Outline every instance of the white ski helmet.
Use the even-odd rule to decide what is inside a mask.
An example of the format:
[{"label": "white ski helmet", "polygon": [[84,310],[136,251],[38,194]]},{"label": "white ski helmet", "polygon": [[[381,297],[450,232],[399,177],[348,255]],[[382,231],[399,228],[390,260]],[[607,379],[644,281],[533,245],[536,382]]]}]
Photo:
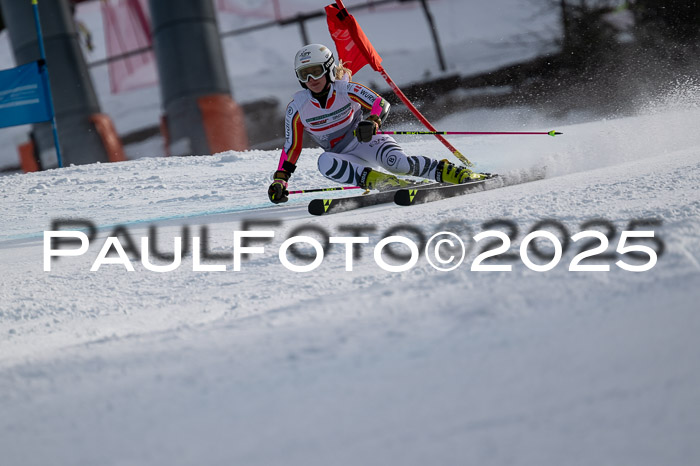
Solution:
[{"label": "white ski helmet", "polygon": [[311,76],[317,79],[326,74],[330,82],[335,82],[336,65],[332,50],[321,44],[310,44],[303,47],[296,53],[294,66],[296,75],[302,87],[307,88],[306,83]]}]

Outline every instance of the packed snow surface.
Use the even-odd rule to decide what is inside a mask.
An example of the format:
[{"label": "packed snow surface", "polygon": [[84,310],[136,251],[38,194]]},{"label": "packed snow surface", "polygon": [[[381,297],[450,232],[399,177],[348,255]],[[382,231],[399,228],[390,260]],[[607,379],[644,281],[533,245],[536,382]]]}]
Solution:
[{"label": "packed snow surface", "polygon": [[[0,463],[9,465],[336,464],[570,464],[689,465],[700,459],[700,315],[700,136],[700,109],[692,106],[650,108],[635,117],[559,127],[565,136],[453,138],[452,142],[477,163],[477,169],[516,176],[545,165],[547,179],[412,207],[386,205],[319,218],[307,215],[306,204],[314,195],[294,195],[286,206],[273,206],[266,201],[266,189],[279,152],[230,152],[203,157],[146,159],[116,164],[89,165],[0,178]],[[152,225],[157,230],[159,251],[172,251],[173,238],[189,228],[190,236],[203,236],[200,226],[207,226],[209,253],[232,254],[236,230],[271,230],[275,237],[234,272],[231,257],[203,263],[225,265],[226,271],[194,272],[192,253],[186,254],[179,269],[166,273],[149,272],[135,256],[133,273],[114,263],[89,271],[106,240],[121,225],[138,248]],[[585,223],[597,220],[611,223],[609,258],[595,257],[586,264],[609,264],[610,272],[570,272],[569,265],[585,240],[569,244],[556,268],[542,273],[528,269],[518,254],[521,240],[541,220],[558,221],[570,237],[585,229],[607,230]],[[463,264],[450,272],[435,271],[423,255],[408,272],[383,271],[374,260],[373,248],[391,228],[409,225],[427,236],[443,230],[457,234],[470,249]],[[319,227],[333,236],[356,236],[347,228],[361,226],[369,240],[348,272],[344,245],[335,245],[315,270],[304,274],[288,271],[277,256],[282,242],[300,227]],[[43,271],[43,234],[55,219],[87,219],[99,228],[86,255],[53,260],[50,273]],[[518,228],[510,247],[512,271],[471,271],[470,266],[488,239],[476,244],[472,236],[490,229],[508,230],[488,222],[501,219]],[[636,229],[653,231],[657,241],[640,242],[660,253],[655,267],[645,272],[626,272],[614,263],[621,259],[636,266],[648,261],[614,253],[622,232],[639,219],[656,222]],[[290,187],[298,189],[329,185],[314,167],[319,150],[304,150]],[[436,140],[400,140],[408,153],[444,157],[447,152]],[[552,251],[551,242],[537,240],[541,251]],[[416,233],[403,229],[394,233],[418,240]],[[563,241],[563,231],[550,230]]]}]

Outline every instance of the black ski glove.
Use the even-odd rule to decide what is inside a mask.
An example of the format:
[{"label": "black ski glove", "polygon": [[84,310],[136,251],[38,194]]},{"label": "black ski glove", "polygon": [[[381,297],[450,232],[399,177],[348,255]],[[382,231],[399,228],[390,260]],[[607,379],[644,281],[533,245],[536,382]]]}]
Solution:
[{"label": "black ski glove", "polygon": [[270,201],[276,204],[282,203],[288,201],[288,197],[287,182],[289,178],[290,174],[282,170],[275,172],[274,176],[274,180],[268,189],[268,194]]},{"label": "black ski glove", "polygon": [[377,134],[377,131],[381,125],[381,121],[379,117],[375,115],[371,115],[365,120],[360,122],[355,130],[355,134],[359,142],[364,143],[370,142],[373,135]]}]

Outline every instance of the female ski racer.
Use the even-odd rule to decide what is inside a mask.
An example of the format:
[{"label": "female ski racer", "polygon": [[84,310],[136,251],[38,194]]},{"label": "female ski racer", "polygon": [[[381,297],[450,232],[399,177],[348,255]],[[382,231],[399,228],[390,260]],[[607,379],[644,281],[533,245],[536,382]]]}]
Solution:
[{"label": "female ski racer", "polygon": [[[274,179],[268,190],[269,199],[275,204],[288,201],[287,182],[296,168],[296,163],[302,149],[303,131],[307,131],[318,145],[324,149],[318,160],[318,168],[324,176],[340,183],[357,185],[363,188],[381,190],[408,186],[415,183],[373,169],[379,166],[394,174],[406,175],[455,184],[468,181],[473,173],[470,169],[455,166],[445,160],[439,161],[427,157],[406,155],[391,136],[376,134],[389,112],[390,104],[375,92],[361,84],[350,82],[350,70],[336,65],[332,51],[322,44],[310,44],[300,49],[295,56],[295,73],[304,90],[296,93],[286,109],[285,128],[285,143]],[[363,120],[363,110],[369,111],[369,116]]]}]

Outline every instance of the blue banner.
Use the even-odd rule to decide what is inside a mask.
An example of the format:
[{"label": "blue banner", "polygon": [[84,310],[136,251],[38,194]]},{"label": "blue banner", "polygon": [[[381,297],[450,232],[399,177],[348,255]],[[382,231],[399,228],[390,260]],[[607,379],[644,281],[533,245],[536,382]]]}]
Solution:
[{"label": "blue banner", "polygon": [[25,124],[48,121],[53,118],[49,101],[46,74],[37,61],[11,69],[0,71],[0,128]]}]

